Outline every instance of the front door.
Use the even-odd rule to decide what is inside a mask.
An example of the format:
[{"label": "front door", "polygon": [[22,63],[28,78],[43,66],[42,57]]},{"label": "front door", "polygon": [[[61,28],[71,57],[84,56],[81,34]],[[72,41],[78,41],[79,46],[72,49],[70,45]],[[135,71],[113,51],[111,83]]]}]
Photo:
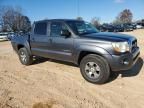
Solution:
[{"label": "front door", "polygon": [[73,39],[72,35],[71,37],[62,36],[61,33],[61,32],[63,29],[68,30],[68,28],[64,23],[60,22],[52,22],[50,26],[50,32],[51,30],[50,34],[51,40],[51,45],[53,56],[53,58],[55,58],[59,60],[70,61],[71,61],[73,60],[72,56],[73,58],[72,52],[73,54]]}]

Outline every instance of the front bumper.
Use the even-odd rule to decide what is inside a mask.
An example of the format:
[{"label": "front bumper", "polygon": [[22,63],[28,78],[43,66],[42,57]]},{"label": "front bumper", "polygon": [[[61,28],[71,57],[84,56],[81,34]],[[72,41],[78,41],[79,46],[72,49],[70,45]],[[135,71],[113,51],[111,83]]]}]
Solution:
[{"label": "front bumper", "polygon": [[139,47],[136,47],[133,52],[120,55],[110,55],[112,56],[112,60],[110,61],[109,62],[112,72],[113,71],[127,70],[131,68],[132,68],[132,67],[137,61],[139,57],[140,53]]}]

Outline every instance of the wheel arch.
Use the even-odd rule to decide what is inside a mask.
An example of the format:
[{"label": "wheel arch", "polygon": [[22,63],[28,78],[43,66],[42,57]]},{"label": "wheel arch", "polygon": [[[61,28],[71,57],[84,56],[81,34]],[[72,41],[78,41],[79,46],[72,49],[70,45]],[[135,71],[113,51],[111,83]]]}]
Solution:
[{"label": "wheel arch", "polygon": [[102,57],[109,63],[109,60],[112,60],[112,57],[108,51],[100,47],[92,46],[88,47],[89,48],[85,47],[79,51],[77,51],[76,64],[78,64],[79,65],[83,57],[84,57],[89,54],[94,54],[98,55]]},{"label": "wheel arch", "polygon": [[17,46],[17,50],[21,49],[19,48],[24,48],[25,46],[21,44],[18,44]]},{"label": "wheel arch", "polygon": [[26,48],[29,54],[31,55],[31,51],[30,46],[28,40],[24,39],[25,40],[20,39],[18,43],[17,41],[17,49],[16,47],[17,51],[17,53],[19,49],[22,48]]},{"label": "wheel arch", "polygon": [[83,58],[84,57],[87,55],[91,54],[95,54],[103,57],[103,55],[99,53],[90,51],[81,51],[79,55],[77,63],[78,63],[78,66]]}]

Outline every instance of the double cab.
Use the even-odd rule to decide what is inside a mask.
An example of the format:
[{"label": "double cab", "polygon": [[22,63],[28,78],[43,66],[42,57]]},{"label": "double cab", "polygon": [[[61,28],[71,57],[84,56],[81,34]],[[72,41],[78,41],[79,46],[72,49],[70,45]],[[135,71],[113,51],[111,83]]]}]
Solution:
[{"label": "double cab", "polygon": [[112,71],[128,70],[129,69],[135,64],[138,59],[138,57],[140,53],[139,48],[137,45],[137,39],[133,36],[115,33],[99,32],[94,26],[87,22],[83,21],[76,20],[70,19],[53,19],[51,20],[43,20],[34,22],[33,26],[32,27],[31,33],[17,36],[15,36],[11,39],[11,43],[13,47],[13,48],[17,53],[19,57],[21,63],[25,65],[29,65],[32,64],[33,60],[33,56],[39,56],[73,63],[79,66],[82,76],[88,81],[94,83],[101,84],[106,82],[109,78]]}]

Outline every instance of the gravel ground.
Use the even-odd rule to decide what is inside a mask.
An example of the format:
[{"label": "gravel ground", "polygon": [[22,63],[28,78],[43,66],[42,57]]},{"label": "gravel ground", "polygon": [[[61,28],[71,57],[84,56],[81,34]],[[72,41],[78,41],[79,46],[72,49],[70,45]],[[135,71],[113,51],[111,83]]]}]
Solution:
[{"label": "gravel ground", "polygon": [[30,66],[24,66],[19,62],[17,54],[13,50],[11,46],[10,42],[6,41],[4,42],[0,42],[0,108],[143,108],[144,104],[144,69],[143,65],[144,53],[144,30],[136,30],[125,34],[130,34],[137,37],[139,46],[141,50],[141,54],[139,59],[135,66],[131,69],[127,71],[122,71],[114,73],[106,84],[98,85],[92,84],[84,80],[80,73],[79,68],[71,64],[48,59],[44,59],[40,58],[36,60],[34,64]]}]

